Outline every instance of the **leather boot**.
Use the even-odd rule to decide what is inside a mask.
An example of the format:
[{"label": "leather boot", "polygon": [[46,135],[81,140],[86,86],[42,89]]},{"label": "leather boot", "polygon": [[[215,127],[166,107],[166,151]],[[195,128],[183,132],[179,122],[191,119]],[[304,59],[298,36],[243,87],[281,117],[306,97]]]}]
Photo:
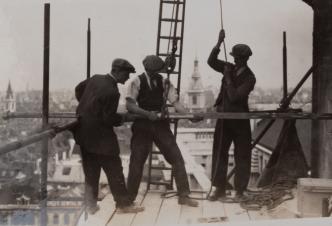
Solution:
[{"label": "leather boot", "polygon": [[192,199],[188,196],[180,196],[178,199],[178,204],[182,205],[186,205],[192,207],[198,207],[198,202]]},{"label": "leather boot", "polygon": [[220,199],[218,198],[222,198],[226,197],[226,193],[225,190],[223,190],[219,188],[217,188],[213,193],[212,195],[208,197],[208,200],[211,201],[216,201]]}]

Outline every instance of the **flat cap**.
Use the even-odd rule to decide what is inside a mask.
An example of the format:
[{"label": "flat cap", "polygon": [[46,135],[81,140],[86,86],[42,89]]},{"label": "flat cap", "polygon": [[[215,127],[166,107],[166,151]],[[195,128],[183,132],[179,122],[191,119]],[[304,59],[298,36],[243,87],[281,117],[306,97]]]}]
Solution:
[{"label": "flat cap", "polygon": [[135,67],[128,61],[124,59],[120,58],[117,58],[113,60],[112,65],[112,69],[117,68],[124,70],[126,70],[132,73],[133,73],[137,72],[135,71]]},{"label": "flat cap", "polygon": [[143,63],[144,68],[148,71],[152,71],[154,72],[161,71],[163,70],[165,66],[165,62],[159,57],[155,55],[149,55],[144,58]]},{"label": "flat cap", "polygon": [[248,57],[252,55],[252,52],[249,46],[245,44],[238,44],[234,45],[231,52],[229,53],[234,57]]}]

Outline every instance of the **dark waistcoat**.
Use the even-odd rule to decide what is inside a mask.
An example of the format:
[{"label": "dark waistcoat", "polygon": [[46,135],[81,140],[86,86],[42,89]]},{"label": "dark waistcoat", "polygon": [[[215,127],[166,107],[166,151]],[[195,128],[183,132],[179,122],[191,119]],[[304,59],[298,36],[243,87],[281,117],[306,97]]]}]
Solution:
[{"label": "dark waistcoat", "polygon": [[140,76],[139,74],[140,84],[140,88],[139,93],[137,98],[138,106],[143,109],[145,110],[152,111],[161,111],[163,104],[163,95],[164,91],[163,84],[163,80],[162,76],[158,74],[155,79],[158,85],[151,89],[149,85],[147,80],[147,76],[144,75],[146,74],[141,74]]}]

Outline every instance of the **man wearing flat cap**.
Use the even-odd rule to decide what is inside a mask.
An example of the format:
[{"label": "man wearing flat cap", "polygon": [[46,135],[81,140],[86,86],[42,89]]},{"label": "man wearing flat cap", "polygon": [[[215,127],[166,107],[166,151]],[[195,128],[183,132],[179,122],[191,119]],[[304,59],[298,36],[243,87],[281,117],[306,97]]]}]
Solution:
[{"label": "man wearing flat cap", "polygon": [[101,169],[103,169],[107,177],[111,191],[113,195],[116,206],[120,212],[138,212],[144,209],[138,206],[133,205],[133,202],[129,200],[129,196],[125,184],[121,160],[119,154],[120,152],[117,137],[112,127],[121,125],[125,119],[118,114],[117,111],[120,95],[117,85],[117,83],[124,84],[128,79],[130,73],[135,73],[135,69],[126,59],[115,59],[112,64],[112,69],[110,73],[106,74],[97,74],[79,84],[75,89],[75,93],[76,97],[79,102],[76,112],[79,118],[79,122],[78,126],[74,131],[75,140],[81,149],[83,169],[85,176],[85,197],[87,210],[90,214],[94,214],[99,208],[97,204],[99,181]]},{"label": "man wearing flat cap", "polygon": [[[159,118],[157,113],[161,112],[164,102],[163,98],[165,87],[165,79],[158,73],[165,70],[165,64],[163,60],[157,56],[153,55],[148,55],[143,61],[145,72],[134,79],[128,88],[128,92],[126,98],[126,105],[129,112],[141,115],[144,119],[136,119],[132,126],[131,152],[127,187],[133,202],[137,195],[142,176],[144,164],[152,147],[153,141],[167,160],[172,166],[174,170],[175,180],[179,196],[178,203],[182,205],[186,205],[194,207],[198,206],[199,203],[189,198],[189,185],[186,171],[184,161],[174,136],[170,129],[170,125],[168,120],[163,120]],[[180,102],[174,86],[170,83],[167,99],[174,107],[177,112],[183,113],[187,112]]]},{"label": "man wearing flat cap", "polygon": [[[241,200],[243,194],[247,187],[249,181],[251,165],[251,131],[249,119],[218,119],[216,124],[214,136],[212,162],[212,184],[217,188],[209,200],[215,201],[226,196],[227,176],[229,149],[232,142],[234,143],[235,175],[234,180],[234,186],[236,193],[235,200]],[[234,64],[219,60],[218,55],[220,51],[220,46],[225,37],[225,33],[222,29],[219,34],[218,42],[212,51],[208,59],[209,66],[218,72],[223,74],[220,92],[216,101],[215,105],[217,112],[249,112],[248,101],[249,93],[253,90],[256,80],[254,75],[248,66],[247,62],[252,53],[251,49],[246,44],[238,44],[233,47],[230,54],[234,57]]]}]

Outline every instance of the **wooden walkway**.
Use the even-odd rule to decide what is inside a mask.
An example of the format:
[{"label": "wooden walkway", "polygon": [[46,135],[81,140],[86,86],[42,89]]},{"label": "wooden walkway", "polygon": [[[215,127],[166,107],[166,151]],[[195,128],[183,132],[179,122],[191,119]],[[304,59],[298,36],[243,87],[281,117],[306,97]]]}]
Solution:
[{"label": "wooden walkway", "polygon": [[[185,225],[210,225],[211,223],[219,225],[237,225],[242,222],[266,222],[266,220],[273,222],[282,219],[295,219],[296,215],[293,211],[296,206],[296,200],[292,200],[284,203],[273,210],[249,211],[244,210],[237,204],[233,204],[218,202],[212,202],[205,200],[199,200],[199,207],[190,207],[177,204],[177,197],[165,198],[161,198],[162,191],[149,191],[147,194],[141,193],[136,201],[145,207],[145,211],[135,214],[126,214],[118,213],[115,208],[112,196],[111,194],[107,195],[99,204],[101,208],[95,215],[89,215],[85,221],[84,217],[84,213],[81,217],[78,226],[92,225],[97,226],[138,226],[142,225],[147,226]],[[195,193],[191,195],[198,198],[203,198],[203,194],[199,193]],[[296,219],[305,223],[308,219]],[[330,223],[325,225],[332,225],[332,217]],[[324,218],[317,218],[318,221]]]}]

